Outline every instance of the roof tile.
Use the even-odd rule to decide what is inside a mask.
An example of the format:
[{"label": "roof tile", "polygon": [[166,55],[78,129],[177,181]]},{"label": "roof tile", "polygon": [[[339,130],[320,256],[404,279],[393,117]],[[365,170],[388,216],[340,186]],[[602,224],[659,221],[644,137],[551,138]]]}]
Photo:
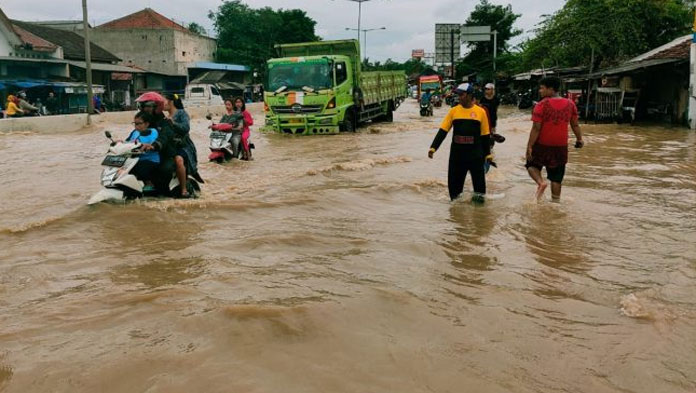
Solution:
[{"label": "roof tile", "polygon": [[99,26],[96,28],[103,29],[122,29],[145,28],[166,28],[189,32],[189,30],[179,24],[149,8],[146,8],[140,11],[106,23]]}]

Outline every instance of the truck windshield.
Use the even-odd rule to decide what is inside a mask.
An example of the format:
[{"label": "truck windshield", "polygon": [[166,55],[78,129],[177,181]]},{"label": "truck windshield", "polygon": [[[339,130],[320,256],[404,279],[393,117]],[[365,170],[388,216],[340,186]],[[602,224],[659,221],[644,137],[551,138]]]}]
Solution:
[{"label": "truck windshield", "polygon": [[316,90],[331,88],[333,84],[333,79],[330,65],[326,62],[297,62],[299,63],[279,64],[271,64],[269,67],[269,88],[273,91],[285,86],[289,90],[301,90],[304,86]]}]

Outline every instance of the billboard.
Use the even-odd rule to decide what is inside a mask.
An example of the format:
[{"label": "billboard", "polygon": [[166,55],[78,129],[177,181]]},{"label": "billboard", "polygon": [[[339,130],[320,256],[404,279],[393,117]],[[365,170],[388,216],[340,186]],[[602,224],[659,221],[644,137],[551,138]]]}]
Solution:
[{"label": "billboard", "polygon": [[462,26],[460,30],[461,34],[461,42],[470,42],[491,41],[491,26]]},{"label": "billboard", "polygon": [[412,58],[417,58],[421,59],[425,57],[425,50],[423,49],[416,49],[412,50]]},{"label": "billboard", "polygon": [[[460,51],[461,47],[460,34],[461,24],[453,23],[446,24],[435,24],[435,64],[451,64],[452,50],[454,53],[455,62],[460,56]],[[455,35],[451,35],[453,31]]]}]

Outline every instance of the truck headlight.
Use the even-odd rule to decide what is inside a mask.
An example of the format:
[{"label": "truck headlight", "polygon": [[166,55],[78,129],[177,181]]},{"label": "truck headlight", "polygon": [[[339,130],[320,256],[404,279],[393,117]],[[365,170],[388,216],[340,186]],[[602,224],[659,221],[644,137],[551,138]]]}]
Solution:
[{"label": "truck headlight", "polygon": [[334,109],[336,106],[336,98],[334,97],[332,97],[330,101],[329,101],[327,105],[327,109]]}]

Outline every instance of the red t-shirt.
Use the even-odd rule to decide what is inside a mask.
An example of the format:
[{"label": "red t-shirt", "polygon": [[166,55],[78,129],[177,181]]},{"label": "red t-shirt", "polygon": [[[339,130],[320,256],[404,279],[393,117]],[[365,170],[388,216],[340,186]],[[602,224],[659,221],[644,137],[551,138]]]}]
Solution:
[{"label": "red t-shirt", "polygon": [[546,98],[541,101],[535,106],[532,116],[532,121],[536,123],[541,123],[541,131],[536,143],[541,145],[550,146],[567,146],[568,142],[568,127],[571,120],[578,120],[578,114],[577,108],[574,102],[566,98],[558,97]]}]

